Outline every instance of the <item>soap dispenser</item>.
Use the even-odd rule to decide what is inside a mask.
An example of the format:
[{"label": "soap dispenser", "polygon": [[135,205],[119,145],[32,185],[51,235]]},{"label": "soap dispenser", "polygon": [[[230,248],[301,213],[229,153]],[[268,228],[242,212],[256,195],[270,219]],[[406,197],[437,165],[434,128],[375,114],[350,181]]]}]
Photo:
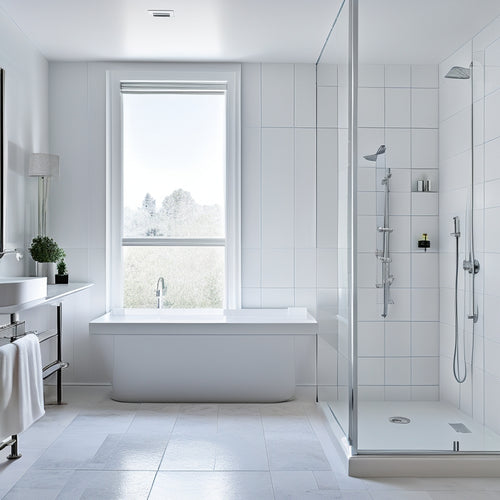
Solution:
[{"label": "soap dispenser", "polygon": [[428,235],[427,233],[423,233],[421,239],[418,240],[418,248],[423,248],[425,252],[426,252],[429,247],[430,249],[430,241],[427,239]]}]

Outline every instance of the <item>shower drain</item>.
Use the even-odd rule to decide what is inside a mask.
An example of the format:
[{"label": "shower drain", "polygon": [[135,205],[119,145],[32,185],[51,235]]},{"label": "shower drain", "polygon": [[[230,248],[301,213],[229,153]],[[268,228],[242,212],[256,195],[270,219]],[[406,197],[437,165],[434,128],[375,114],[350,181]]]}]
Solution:
[{"label": "shower drain", "polygon": [[389,420],[391,423],[400,424],[408,424],[410,423],[410,419],[406,417],[396,416],[392,417],[390,417]]}]

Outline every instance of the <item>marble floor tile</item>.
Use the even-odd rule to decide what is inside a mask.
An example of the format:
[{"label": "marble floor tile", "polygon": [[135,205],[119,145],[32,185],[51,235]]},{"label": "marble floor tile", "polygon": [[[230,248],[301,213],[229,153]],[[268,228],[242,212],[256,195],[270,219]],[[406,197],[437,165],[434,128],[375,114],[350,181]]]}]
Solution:
[{"label": "marble floor tile", "polygon": [[38,470],[31,468],[23,475],[17,483],[5,496],[5,500],[37,498],[46,499],[54,499],[61,491],[69,479],[73,474],[73,470]]},{"label": "marble floor tile", "polygon": [[114,500],[130,500],[147,499],[155,476],[155,472],[143,471],[84,471],[78,470],[73,473],[57,498],[59,500],[69,500],[82,499],[95,500],[99,499]]},{"label": "marble floor tile", "polygon": [[146,433],[166,437],[170,435],[174,427],[177,417],[177,413],[154,411],[145,411],[141,410],[136,413],[126,432],[129,433]]},{"label": "marble floor tile", "polygon": [[266,433],[266,439],[270,470],[282,470],[286,471],[295,470],[300,471],[331,470],[330,465],[324,453],[320,442],[313,436],[309,436],[289,434],[279,432],[277,433]]},{"label": "marble floor tile", "polygon": [[217,439],[216,434],[211,434],[210,436],[202,437],[203,436],[195,437],[189,435],[181,436],[171,436],[160,465],[160,470],[179,471],[214,471],[217,448]]},{"label": "marble floor tile", "polygon": [[149,499],[154,500],[261,500],[274,500],[273,489],[269,472],[214,472],[210,473],[204,472],[166,472],[160,471],[155,480]]},{"label": "marble floor tile", "polygon": [[235,431],[218,433],[217,440],[215,470],[240,471],[261,470],[269,470],[268,458],[265,439],[263,432],[252,433],[240,430],[239,432]]},{"label": "marble floor tile", "polygon": [[127,433],[125,434],[109,434],[96,453],[93,457],[80,467],[86,469],[104,470],[157,471],[161,461],[169,439],[158,438],[155,434],[151,435],[143,433],[137,434]]},{"label": "marble floor tile", "polygon": [[320,489],[312,471],[272,471],[271,473],[275,497],[276,500],[322,500],[329,499],[333,500],[342,499],[342,492],[337,489]]}]

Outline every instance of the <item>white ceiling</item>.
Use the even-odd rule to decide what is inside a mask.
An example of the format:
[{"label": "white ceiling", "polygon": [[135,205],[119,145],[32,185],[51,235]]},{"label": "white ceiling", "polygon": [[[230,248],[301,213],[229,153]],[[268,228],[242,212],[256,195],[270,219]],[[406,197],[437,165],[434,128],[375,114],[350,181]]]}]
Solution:
[{"label": "white ceiling", "polygon": [[[49,60],[221,61],[288,62],[315,62],[339,8],[342,0],[0,0],[0,8],[10,17]],[[398,63],[437,63],[469,39],[500,13],[500,0],[360,0],[360,54],[363,61]],[[153,19],[147,9],[174,9],[175,19]],[[336,43],[341,43],[338,30],[333,37]]]},{"label": "white ceiling", "polygon": [[[49,60],[141,60],[156,61],[315,62],[342,0],[0,0],[0,6]],[[174,19],[152,18],[147,9],[174,9]]]}]

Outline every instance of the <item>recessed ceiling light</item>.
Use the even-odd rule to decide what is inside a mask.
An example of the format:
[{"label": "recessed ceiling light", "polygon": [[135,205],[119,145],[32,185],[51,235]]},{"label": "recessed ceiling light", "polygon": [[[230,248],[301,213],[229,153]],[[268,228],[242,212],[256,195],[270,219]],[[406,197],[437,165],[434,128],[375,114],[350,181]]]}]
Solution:
[{"label": "recessed ceiling light", "polygon": [[174,11],[172,10],[160,10],[154,9],[156,10],[148,10],[148,11],[153,17],[160,18],[173,18],[174,16]]}]

